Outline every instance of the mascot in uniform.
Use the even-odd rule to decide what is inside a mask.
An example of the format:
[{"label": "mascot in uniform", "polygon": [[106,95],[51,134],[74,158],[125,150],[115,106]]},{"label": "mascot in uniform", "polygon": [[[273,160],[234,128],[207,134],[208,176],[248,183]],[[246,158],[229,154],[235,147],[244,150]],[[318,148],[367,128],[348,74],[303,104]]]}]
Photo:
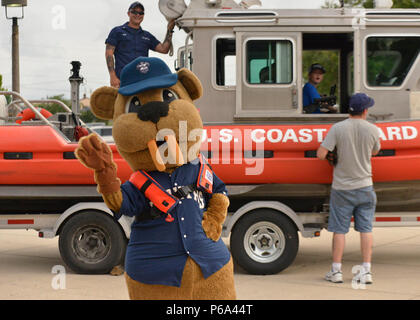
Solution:
[{"label": "mascot in uniform", "polygon": [[197,109],[192,102],[201,96],[203,91],[200,81],[191,71],[184,68],[173,74],[165,63],[157,58],[140,57],[129,64],[121,71],[121,88],[101,87],[92,94],[91,105],[93,113],[99,118],[113,121],[113,135],[118,151],[134,171],[128,181],[121,185],[110,148],[95,134],[82,138],[76,151],[77,158],[87,167],[94,170],[94,177],[104,201],[118,219],[123,215],[134,217],[125,262],[127,288],[131,299],[185,299],[216,300],[236,298],[233,275],[233,264],[229,251],[221,239],[222,225],[225,220],[229,203],[225,185],[214,173],[200,152],[203,125]]}]

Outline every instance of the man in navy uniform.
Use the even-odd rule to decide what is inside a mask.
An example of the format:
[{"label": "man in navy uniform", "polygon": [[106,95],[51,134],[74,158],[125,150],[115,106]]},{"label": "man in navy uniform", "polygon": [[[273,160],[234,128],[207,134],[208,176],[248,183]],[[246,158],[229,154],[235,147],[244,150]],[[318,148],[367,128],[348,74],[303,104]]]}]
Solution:
[{"label": "man in navy uniform", "polygon": [[120,74],[122,69],[129,63],[140,56],[148,56],[150,50],[165,54],[170,51],[172,35],[175,24],[175,20],[169,21],[167,28],[167,33],[163,43],[159,42],[152,34],[145,30],[140,26],[143,21],[145,12],[144,6],[140,2],[136,1],[129,6],[128,13],[129,21],[122,25],[112,29],[106,41],[106,60],[108,69],[110,76],[110,83],[112,87],[120,88]]}]

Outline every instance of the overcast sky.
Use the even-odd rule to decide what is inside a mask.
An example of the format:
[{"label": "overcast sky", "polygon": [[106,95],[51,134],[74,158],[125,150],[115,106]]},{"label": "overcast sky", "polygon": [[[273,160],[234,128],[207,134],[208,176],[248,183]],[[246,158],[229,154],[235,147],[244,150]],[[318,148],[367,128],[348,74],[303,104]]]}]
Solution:
[{"label": "overcast sky", "polygon": [[[38,99],[60,94],[70,97],[70,86],[68,80],[71,68],[70,61],[77,60],[82,62],[81,73],[85,80],[81,88],[81,97],[85,93],[89,96],[92,91],[101,86],[109,84],[109,77],[104,56],[105,47],[104,42],[110,30],[115,26],[125,23],[127,19],[126,11],[133,0],[28,0],[28,6],[24,10],[25,18],[19,21],[20,31],[20,70],[21,92],[25,98]],[[0,12],[0,72],[3,76],[3,86],[11,90],[11,29],[12,21],[6,19],[3,6]],[[158,0],[143,0],[146,12],[142,27],[156,36],[161,41],[165,38],[167,21],[158,10]],[[318,8],[326,1],[322,0],[298,0],[294,1],[280,0],[262,0],[263,8]],[[174,40],[175,51],[184,44],[185,35],[184,31],[176,29]],[[175,58],[151,52],[150,56],[157,56],[163,58],[173,70],[173,62]]]}]

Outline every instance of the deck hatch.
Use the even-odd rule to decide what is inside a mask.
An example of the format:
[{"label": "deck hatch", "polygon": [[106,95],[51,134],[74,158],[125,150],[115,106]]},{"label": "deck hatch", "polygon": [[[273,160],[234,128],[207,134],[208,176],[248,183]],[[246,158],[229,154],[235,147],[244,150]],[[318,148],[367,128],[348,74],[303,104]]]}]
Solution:
[{"label": "deck hatch", "polygon": [[244,158],[273,158],[274,156],[274,152],[270,150],[252,150],[250,151],[244,151]]},{"label": "deck hatch", "polygon": [[377,157],[394,156],[395,156],[395,150],[393,149],[383,149],[385,150],[380,150],[378,154],[375,156]]},{"label": "deck hatch", "polygon": [[74,152],[73,151],[69,151],[67,152],[63,152],[63,159],[69,160],[70,159],[77,159]]},{"label": "deck hatch", "polygon": [[7,160],[28,160],[33,159],[33,153],[31,152],[5,152],[4,155],[4,159]]}]

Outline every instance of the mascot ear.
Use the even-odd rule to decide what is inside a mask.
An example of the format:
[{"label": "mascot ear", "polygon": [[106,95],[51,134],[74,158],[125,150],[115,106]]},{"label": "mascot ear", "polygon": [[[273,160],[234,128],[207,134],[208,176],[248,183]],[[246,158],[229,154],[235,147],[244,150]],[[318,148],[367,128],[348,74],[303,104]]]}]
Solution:
[{"label": "mascot ear", "polygon": [[94,115],[98,118],[105,120],[109,120],[113,119],[115,101],[116,101],[118,94],[118,89],[112,87],[108,87],[104,86],[95,90],[92,95],[90,99],[91,108]]},{"label": "mascot ear", "polygon": [[182,69],[178,71],[178,79],[183,85],[189,94],[192,100],[196,100],[200,98],[202,96],[203,92],[202,84],[195,74],[189,70],[185,68],[182,68]]}]

